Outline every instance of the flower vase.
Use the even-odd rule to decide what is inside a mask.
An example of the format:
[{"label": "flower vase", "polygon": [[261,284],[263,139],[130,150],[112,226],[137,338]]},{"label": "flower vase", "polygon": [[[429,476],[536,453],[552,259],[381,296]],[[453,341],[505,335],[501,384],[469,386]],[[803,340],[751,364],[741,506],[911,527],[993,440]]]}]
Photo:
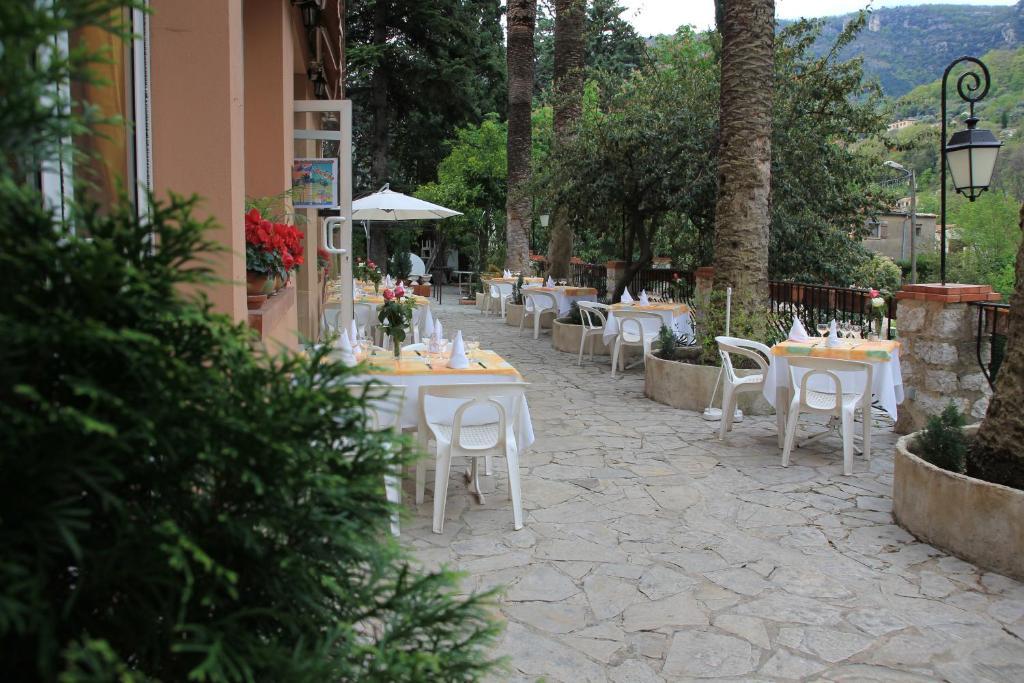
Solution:
[{"label": "flower vase", "polygon": [[374,288],[374,291],[375,295],[379,295],[379,293],[380,283],[375,281],[373,284]]},{"label": "flower vase", "polygon": [[876,340],[881,339],[882,335],[882,330],[883,318],[877,318],[873,324],[873,332]]},{"label": "flower vase", "polygon": [[395,360],[398,360],[401,355],[401,345],[399,341],[394,337],[392,337],[392,348]]},{"label": "flower vase", "polygon": [[268,293],[267,283],[268,279],[267,274],[253,271],[247,271],[246,278],[247,296],[256,296]]}]

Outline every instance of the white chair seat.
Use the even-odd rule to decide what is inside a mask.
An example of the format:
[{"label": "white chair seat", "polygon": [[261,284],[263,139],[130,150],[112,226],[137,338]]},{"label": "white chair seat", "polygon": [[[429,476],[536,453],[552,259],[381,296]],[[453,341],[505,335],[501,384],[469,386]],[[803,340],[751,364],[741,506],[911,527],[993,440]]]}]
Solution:
[{"label": "white chair seat", "polygon": [[760,374],[753,374],[755,375],[737,376],[734,384],[738,385],[757,384],[763,384],[764,380],[764,375]]},{"label": "white chair seat", "polygon": [[642,361],[646,366],[646,356],[651,350],[653,342],[657,339],[659,330],[663,323],[662,317],[654,313],[639,311],[620,311],[616,313],[619,328],[612,350],[612,376],[615,377],[616,367],[625,370],[625,355],[624,350],[628,347],[638,348],[642,355]]},{"label": "white chair seat", "polygon": [[[461,440],[463,448],[470,450],[489,450],[495,448],[500,438],[499,423],[493,422],[477,425],[461,425]],[[435,440],[444,446],[451,445],[453,425],[441,423],[427,423]]]},{"label": "white chair seat", "polygon": [[[816,409],[831,410],[836,408],[836,395],[829,392],[823,392],[812,390],[808,390],[804,398],[807,405]],[[844,406],[855,405],[859,398],[859,394],[844,393],[842,397],[842,403]]]},{"label": "white chair seat", "polygon": [[[722,416],[719,431],[719,440],[724,439],[728,431],[732,429],[739,394],[761,392],[773,357],[769,348],[760,342],[727,336],[716,337],[723,370],[723,385]],[[732,360],[733,354],[742,357],[756,364],[760,373],[743,376],[737,375]],[[782,448],[784,428],[780,417],[778,421],[778,440]]]},{"label": "white chair seat", "polygon": [[622,336],[623,341],[630,343],[640,343],[646,341],[652,341],[658,337],[657,332],[649,332],[645,330],[642,336],[635,332],[623,331]]}]

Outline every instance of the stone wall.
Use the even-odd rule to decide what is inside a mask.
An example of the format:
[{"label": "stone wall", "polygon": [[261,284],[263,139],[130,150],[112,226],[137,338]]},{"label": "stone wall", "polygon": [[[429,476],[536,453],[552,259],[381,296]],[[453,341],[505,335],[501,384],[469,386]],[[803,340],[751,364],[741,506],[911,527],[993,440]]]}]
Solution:
[{"label": "stone wall", "polygon": [[[900,407],[896,433],[908,433],[923,428],[929,416],[940,413],[951,400],[973,422],[984,418],[991,390],[979,364],[977,354],[977,309],[969,304],[974,301],[997,300],[999,296],[986,286],[954,285],[907,285],[896,296],[898,301],[896,322],[901,346],[900,354],[905,400]],[[988,348],[983,344],[982,359],[988,362]]]}]

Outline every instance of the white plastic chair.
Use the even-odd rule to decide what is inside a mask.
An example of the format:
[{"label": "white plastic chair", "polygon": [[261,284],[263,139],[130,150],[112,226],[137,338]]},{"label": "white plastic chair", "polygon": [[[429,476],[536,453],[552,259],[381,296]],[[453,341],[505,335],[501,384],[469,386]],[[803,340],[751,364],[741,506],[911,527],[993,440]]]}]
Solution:
[{"label": "white plastic chair", "polygon": [[541,292],[531,291],[524,288],[522,292],[524,299],[523,315],[520,324],[520,335],[527,315],[533,316],[533,323],[534,331],[533,338],[538,339],[539,335],[541,316],[548,311],[558,312],[558,303],[556,297],[552,294],[548,292]]},{"label": "white plastic chair", "polygon": [[[716,339],[722,364],[724,379],[722,406],[722,416],[719,436],[720,440],[725,438],[726,433],[732,429],[738,393],[762,392],[772,358],[770,347],[758,342],[734,337],[718,336]],[[757,364],[761,374],[754,374],[740,377],[736,374],[732,361],[732,353],[749,359]],[[780,427],[779,434],[780,446],[783,438],[783,431]]]},{"label": "white plastic chair", "polygon": [[[870,448],[872,377],[873,369],[870,363],[856,361],[806,357],[788,359],[793,396],[789,406],[782,460],[782,466],[787,468],[794,441],[800,412],[825,414],[840,418],[843,445],[844,475],[853,474],[854,430],[854,416],[859,408],[862,412],[862,445],[865,458],[870,461]],[[813,379],[818,379],[817,385],[828,384],[832,391],[821,391],[808,386]],[[862,387],[856,392],[851,385],[855,381]],[[798,370],[806,371],[797,383]]]},{"label": "white plastic chair", "polygon": [[378,321],[376,315],[377,307],[373,304],[356,302],[353,308],[353,314],[358,333],[375,342],[375,333]]},{"label": "white plastic chair", "polygon": [[[502,456],[506,459],[509,481],[509,494],[513,508],[514,530],[523,528],[521,490],[517,443],[514,431],[523,405],[526,383],[488,383],[420,386],[419,394],[420,424],[425,424],[436,444],[435,480],[433,514],[433,532],[443,533],[444,515],[452,459],[456,457],[472,457],[468,479],[471,491],[483,502],[479,486],[479,460],[487,456]],[[427,404],[431,399],[463,399],[450,418],[430,422]],[[495,420],[477,424],[463,424],[467,412],[471,407],[493,413]]]},{"label": "white plastic chair", "polygon": [[485,313],[489,313],[492,306],[497,307],[495,312],[499,312],[503,319],[506,315],[506,306],[508,299],[511,295],[511,285],[504,283],[498,283],[491,281],[489,284],[489,292],[485,306]]},{"label": "white plastic chair", "polygon": [[[605,314],[608,309],[607,305],[594,302],[580,301],[577,302],[583,327],[578,359],[578,366],[581,366],[584,348],[588,339],[599,338],[604,346],[603,333],[608,320]],[[590,359],[592,362],[594,356],[593,345],[591,344]]]},{"label": "white plastic chair", "polygon": [[663,320],[661,316],[655,313],[640,311],[631,311],[626,310],[615,312],[618,325],[618,334],[614,343],[612,359],[612,377],[615,376],[617,366],[621,363],[621,370],[625,371],[625,347],[633,347],[642,349],[642,361],[646,366],[646,355],[650,352],[653,341],[657,338]]},{"label": "white plastic chair", "polygon": [[[357,396],[363,396],[367,402],[366,413],[370,430],[379,431],[393,429],[398,435],[402,432],[400,420],[404,404],[406,387],[402,385],[367,384],[362,383],[349,385],[350,392]],[[385,494],[388,501],[396,506],[401,505],[401,467],[395,467],[392,474],[384,475]],[[396,537],[400,535],[400,525],[399,514],[396,510],[392,512],[390,525],[392,534]]]}]

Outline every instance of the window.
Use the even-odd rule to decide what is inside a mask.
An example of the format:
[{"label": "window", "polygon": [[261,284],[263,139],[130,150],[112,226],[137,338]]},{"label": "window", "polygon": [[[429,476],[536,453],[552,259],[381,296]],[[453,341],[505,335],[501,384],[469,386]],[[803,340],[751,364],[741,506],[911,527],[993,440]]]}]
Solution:
[{"label": "window", "polygon": [[868,232],[867,239],[881,239],[881,224],[877,221],[871,220],[867,222]]},{"label": "window", "polygon": [[923,224],[921,223],[916,223],[915,226],[915,234],[916,236],[920,236],[922,234],[922,230]]},{"label": "window", "polygon": [[59,158],[43,165],[40,183],[46,201],[66,218],[68,206],[72,201],[95,201],[102,209],[115,203],[122,186],[140,211],[146,206],[145,193],[151,185],[151,150],[149,89],[148,18],[144,10],[134,9],[124,16],[135,39],[126,41],[94,26],[73,29],[57,42],[61,53],[81,49],[103,54],[103,62],[90,65],[96,80],[87,83],[79,82],[57,84],[56,89],[58,96],[73,103],[74,108],[92,107],[100,118],[117,118],[116,122],[106,123],[62,141],[63,150]]}]

